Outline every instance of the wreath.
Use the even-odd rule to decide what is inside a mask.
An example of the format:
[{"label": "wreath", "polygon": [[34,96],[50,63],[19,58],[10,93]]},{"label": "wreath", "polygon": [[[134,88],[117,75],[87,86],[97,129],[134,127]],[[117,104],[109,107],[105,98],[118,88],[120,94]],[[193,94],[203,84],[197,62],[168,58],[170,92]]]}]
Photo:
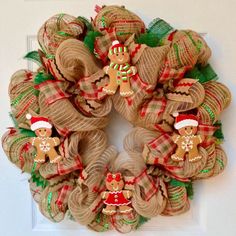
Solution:
[{"label": "wreath", "polygon": [[[106,231],[113,228],[124,234],[138,228],[149,219],[158,215],[173,216],[181,214],[189,210],[190,206],[189,199],[193,198],[193,182],[218,175],[224,170],[227,160],[226,155],[220,144],[223,140],[222,126],[219,117],[222,111],[230,104],[231,96],[228,87],[217,81],[218,77],[208,61],[211,55],[211,51],[204,39],[197,33],[191,30],[177,30],[162,19],[154,19],[147,28],[141,18],[122,6],[96,6],[97,16],[90,21],[83,17],[75,17],[65,14],[58,14],[48,19],[39,30],[38,35],[39,50],[28,52],[25,58],[38,64],[37,72],[25,69],[15,72],[10,79],[9,91],[11,110],[10,114],[15,126],[7,130],[2,139],[3,148],[9,160],[24,172],[31,174],[29,181],[30,191],[42,214],[53,222],[60,222],[66,217],[90,228],[96,231]],[[123,117],[134,125],[134,129],[124,138],[124,148],[128,155],[120,155],[114,146],[110,145],[103,129],[108,125],[112,107]]]}]

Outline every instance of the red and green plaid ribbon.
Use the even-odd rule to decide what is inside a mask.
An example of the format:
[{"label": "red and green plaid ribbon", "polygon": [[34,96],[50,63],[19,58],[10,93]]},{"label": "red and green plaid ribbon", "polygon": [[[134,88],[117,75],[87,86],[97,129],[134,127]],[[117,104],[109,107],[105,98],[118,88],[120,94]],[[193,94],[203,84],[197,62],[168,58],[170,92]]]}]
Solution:
[{"label": "red and green plaid ribbon", "polygon": [[70,97],[70,95],[65,92],[65,90],[68,84],[65,82],[59,81],[49,80],[35,86],[36,89],[40,90],[40,92],[44,93],[45,97],[46,97],[45,102],[49,105],[55,102],[56,101],[61,99]]},{"label": "red and green plaid ribbon", "polygon": [[58,197],[56,201],[56,203],[59,208],[60,210],[61,208],[67,201],[71,192],[73,191],[74,187],[69,185],[64,185],[61,189],[58,195]]},{"label": "red and green plaid ribbon", "polygon": [[178,69],[172,68],[167,64],[169,63],[165,63],[165,64],[164,68],[161,71],[159,81],[160,83],[164,83],[169,80],[172,79],[176,80],[181,79],[183,78],[187,70],[191,69],[191,67],[189,66],[184,66]]},{"label": "red and green plaid ribbon", "polygon": [[78,87],[80,91],[80,95],[85,99],[92,100],[102,100],[105,96],[106,95],[102,90],[103,86],[108,82],[108,77],[104,76],[99,70],[98,74],[95,74],[90,77],[85,77],[79,80],[79,81],[77,84]]},{"label": "red and green plaid ribbon", "polygon": [[64,175],[72,172],[76,170],[82,170],[83,168],[82,161],[81,163],[81,158],[78,154],[77,156],[73,158],[73,164],[68,166],[68,164],[66,164],[62,161],[58,163],[58,174],[60,175]]},{"label": "red and green plaid ribbon", "polygon": [[108,55],[109,48],[112,44],[113,41],[117,39],[115,29],[113,28],[108,28],[110,29],[105,29],[103,30],[104,36],[97,37],[95,40],[94,44],[94,48],[95,52],[103,62],[105,65],[108,59],[107,55]]},{"label": "red and green plaid ribbon", "polygon": [[141,117],[143,117],[150,113],[155,114],[158,116],[162,113],[164,112],[166,105],[166,100],[163,96],[162,98],[154,98],[151,100],[145,103],[144,104],[141,109],[140,112]]},{"label": "red and green plaid ribbon", "polygon": [[[125,183],[125,188],[130,189],[130,186],[137,184],[142,186],[144,191],[144,197],[145,201],[149,201],[152,197],[158,190],[156,186],[158,185],[154,182],[154,178],[147,174],[147,170],[145,168],[138,176],[134,177],[124,177]],[[132,190],[132,187],[131,188]]]},{"label": "red and green plaid ribbon", "polygon": [[147,146],[149,149],[153,154],[155,158],[154,163],[152,163],[156,165],[159,164],[166,164],[170,155],[172,154],[176,147],[176,146],[171,138],[171,136],[166,133],[164,133],[157,138],[148,143]]}]

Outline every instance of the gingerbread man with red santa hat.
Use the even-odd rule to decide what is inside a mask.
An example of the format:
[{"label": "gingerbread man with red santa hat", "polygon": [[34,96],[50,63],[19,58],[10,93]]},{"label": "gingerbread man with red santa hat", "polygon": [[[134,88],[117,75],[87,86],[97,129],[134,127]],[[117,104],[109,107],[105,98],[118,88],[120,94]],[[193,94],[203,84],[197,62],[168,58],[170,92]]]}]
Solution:
[{"label": "gingerbread man with red santa hat", "polygon": [[194,162],[199,160],[203,157],[199,154],[198,147],[198,145],[204,141],[204,136],[200,135],[196,135],[198,128],[198,120],[196,116],[191,114],[181,114],[175,113],[172,115],[176,118],[174,126],[176,130],[178,130],[179,135],[175,133],[172,137],[172,140],[177,144],[177,148],[174,154],[172,154],[171,159],[174,161],[184,161],[184,157],[186,156],[188,158],[189,162]]},{"label": "gingerbread man with red santa hat", "polygon": [[62,158],[62,156],[57,153],[54,147],[60,145],[60,141],[58,137],[51,137],[52,133],[52,125],[50,124],[48,119],[44,117],[40,117],[32,116],[31,114],[27,114],[26,117],[30,121],[31,125],[31,130],[34,131],[37,137],[34,137],[30,139],[30,143],[34,146],[35,146],[37,154],[36,155],[34,161],[38,163],[44,163],[46,160],[47,155],[50,159],[50,163],[55,163],[59,162]]}]

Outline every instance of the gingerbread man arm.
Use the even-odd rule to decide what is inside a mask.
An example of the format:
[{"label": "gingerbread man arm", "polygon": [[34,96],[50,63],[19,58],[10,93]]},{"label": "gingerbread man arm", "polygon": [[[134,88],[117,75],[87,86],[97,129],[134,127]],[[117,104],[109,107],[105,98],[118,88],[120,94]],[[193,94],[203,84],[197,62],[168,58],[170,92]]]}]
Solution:
[{"label": "gingerbread man arm", "polygon": [[195,141],[197,145],[203,142],[204,140],[204,136],[202,135],[197,135],[195,136],[194,137],[194,141]]},{"label": "gingerbread man arm", "polygon": [[175,134],[172,136],[171,137],[174,143],[179,144],[180,142],[180,140],[181,136],[176,134]]},{"label": "gingerbread man arm", "polygon": [[30,137],[30,143],[33,145],[31,146],[35,146],[39,144],[39,141],[37,137],[32,137],[31,139]]},{"label": "gingerbread man arm", "polygon": [[137,72],[137,68],[135,66],[131,66],[130,68],[132,71],[132,75],[135,75]]},{"label": "gingerbread man arm", "polygon": [[103,191],[101,194],[102,199],[106,199],[105,200],[108,198],[109,192],[107,191]]},{"label": "gingerbread man arm", "polygon": [[109,73],[109,69],[110,67],[109,66],[105,66],[104,68],[103,66],[103,72],[104,70],[105,74],[108,74]]},{"label": "gingerbread man arm", "polygon": [[122,191],[125,198],[130,199],[132,196],[132,192],[128,190],[124,190]]},{"label": "gingerbread man arm", "polygon": [[57,137],[53,137],[52,140],[53,141],[52,144],[54,147],[59,145],[60,143],[60,139]]}]

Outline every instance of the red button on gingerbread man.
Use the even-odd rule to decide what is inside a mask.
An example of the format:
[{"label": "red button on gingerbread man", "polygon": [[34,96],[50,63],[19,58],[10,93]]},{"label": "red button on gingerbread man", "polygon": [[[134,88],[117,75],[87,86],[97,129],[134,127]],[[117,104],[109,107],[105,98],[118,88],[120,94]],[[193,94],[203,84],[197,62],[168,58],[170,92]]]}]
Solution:
[{"label": "red button on gingerbread man", "polygon": [[123,214],[128,213],[132,211],[132,208],[129,206],[131,203],[130,199],[132,195],[132,192],[128,190],[122,190],[124,186],[124,182],[120,173],[113,174],[109,173],[108,172],[106,179],[106,186],[109,191],[106,191],[102,192],[102,199],[105,199],[103,204],[106,204],[106,208],[103,208],[102,212],[107,215],[112,215],[116,213],[117,211],[117,207],[119,207],[119,212]]}]

